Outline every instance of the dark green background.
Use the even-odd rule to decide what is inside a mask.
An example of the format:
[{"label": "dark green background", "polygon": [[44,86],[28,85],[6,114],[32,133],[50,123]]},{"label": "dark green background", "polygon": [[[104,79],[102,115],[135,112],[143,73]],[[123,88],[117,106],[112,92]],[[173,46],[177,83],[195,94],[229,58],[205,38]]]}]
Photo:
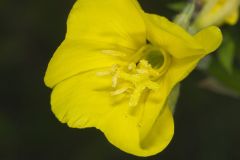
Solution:
[{"label": "dark green background", "polygon": [[[44,74],[51,56],[64,38],[66,27],[65,23],[69,12],[75,0],[24,0],[20,1],[6,0],[0,0],[0,71],[1,75],[0,82],[0,160],[114,160],[141,160],[145,159],[152,160],[240,160],[240,154],[239,148],[240,140],[240,100],[216,94],[202,89],[198,87],[198,81],[208,76],[196,70],[182,83],[181,94],[175,114],[175,135],[170,145],[161,153],[155,156],[146,158],[140,158],[129,155],[119,150],[106,141],[102,133],[94,129],[72,129],[61,123],[55,118],[50,109],[50,90],[44,85],[43,80]],[[166,8],[166,4],[174,1],[166,0],[140,0],[145,11],[156,13],[172,18],[175,13]],[[239,32],[240,24],[234,27],[228,27],[236,37],[239,36]]]}]

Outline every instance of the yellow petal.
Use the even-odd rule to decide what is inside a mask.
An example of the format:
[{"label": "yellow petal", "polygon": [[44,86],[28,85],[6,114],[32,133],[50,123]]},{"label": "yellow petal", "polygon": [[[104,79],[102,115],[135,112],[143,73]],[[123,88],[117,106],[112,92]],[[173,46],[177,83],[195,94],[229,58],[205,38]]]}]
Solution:
[{"label": "yellow petal", "polygon": [[166,85],[162,86],[166,88],[166,97],[170,91],[173,87],[187,76],[196,66],[201,59],[209,53],[214,51],[217,47],[218,48],[222,40],[222,35],[220,30],[216,27],[209,27],[202,30],[200,32],[193,36],[188,33],[183,29],[179,26],[167,20],[166,18],[155,15],[146,14],[146,21],[148,25],[147,31],[147,35],[150,41],[156,45],[160,46],[163,50],[167,51],[172,57],[171,64],[167,72],[162,80],[159,80]]},{"label": "yellow petal", "polygon": [[92,41],[101,41],[107,43],[120,45],[129,48],[137,49],[145,43],[145,26],[142,18],[140,14],[141,10],[139,4],[134,0],[86,0],[77,0],[69,15],[67,24],[68,28],[66,38],[69,39],[84,39]]},{"label": "yellow petal", "polygon": [[221,30],[217,27],[212,26],[208,27],[202,30],[196,34],[195,33],[194,37],[204,48],[207,54],[208,53],[215,51],[220,45],[222,41],[222,35]]},{"label": "yellow petal", "polygon": [[147,36],[150,42],[162,48],[174,57],[178,58],[182,58],[192,56],[199,55],[204,53],[204,50],[201,45],[192,36],[179,26],[169,21],[165,18],[157,15],[146,14],[146,16],[145,20],[147,24]]},{"label": "yellow petal", "polygon": [[[144,130],[141,131],[141,136],[144,137],[150,132],[151,128],[151,126],[156,118],[158,113],[160,112],[166,101],[166,99],[169,95],[174,86],[184,79],[197,65],[198,63],[204,56],[213,51],[219,46],[222,40],[222,38],[220,30],[216,27],[210,27],[201,31],[194,36],[192,37],[201,45],[203,49],[204,47],[204,53],[201,55],[189,56],[184,58],[180,58],[172,57],[170,66],[165,74],[162,78],[158,80],[159,88],[161,88],[155,92],[157,93],[151,94],[149,95],[148,100],[146,104],[147,108],[149,108],[144,111],[145,116],[143,116],[143,122],[145,122],[141,125],[143,126]],[[158,107],[154,106],[154,103],[151,104],[150,102],[155,100],[155,102],[159,105]],[[211,38],[211,41],[207,40]],[[192,50],[190,50],[186,52],[190,52]]]},{"label": "yellow petal", "polygon": [[149,155],[150,152],[153,155],[162,151],[170,142],[173,136],[174,132],[174,124],[172,114],[168,106],[164,106],[164,107],[163,111],[162,109],[155,121],[149,133],[141,141],[141,145],[146,151],[146,155]]},{"label": "yellow petal", "polygon": [[99,119],[109,111],[111,110],[113,105],[111,105],[115,103],[112,99],[111,101],[112,96],[110,96],[111,86],[111,78],[105,77],[97,76],[96,71],[91,71],[75,76],[60,83],[54,88],[51,97],[51,102],[52,110],[58,119],[63,123],[67,123],[71,127],[78,128],[82,128],[95,126]]},{"label": "yellow petal", "polygon": [[204,50],[203,54],[179,59],[173,57],[172,60],[171,64],[165,77],[167,78],[166,81],[168,84],[172,84],[171,88],[172,87],[185,78],[196,66],[201,59],[208,54],[216,50],[220,45],[222,41],[222,34],[219,28],[217,27],[211,26],[202,30],[193,36],[193,37],[199,45],[201,45]]},{"label": "yellow petal", "polygon": [[[96,76],[96,71],[93,71],[84,73],[63,81],[54,88],[52,93],[51,100],[52,109],[57,118],[63,123],[67,123],[71,127],[78,128],[95,127],[103,131],[107,138],[111,143],[125,152],[140,156],[148,156],[153,155],[163,150],[169,143],[173,135],[174,129],[172,116],[168,107],[163,107],[164,101],[162,100],[167,98],[163,96],[158,99],[158,96],[150,96],[153,98],[146,99],[146,102],[135,108],[130,108],[128,104],[129,97],[125,95],[119,95],[119,97],[111,96],[110,91],[112,90],[111,83],[111,77],[102,77]],[[148,118],[152,119],[154,115],[154,121],[151,120],[151,125],[149,122]],[[147,127],[142,124],[148,125]],[[153,95],[159,95],[159,93]]]},{"label": "yellow petal", "polygon": [[228,17],[227,16],[225,20],[228,24],[232,25],[235,25],[237,23],[239,16],[238,7],[237,10],[233,11]]},{"label": "yellow petal", "polygon": [[146,42],[145,26],[140,14],[140,7],[135,0],[115,0],[117,1],[107,0],[102,1],[100,0],[91,1],[87,0],[77,0],[69,16],[67,24],[67,32],[66,39],[57,50],[50,62],[48,68],[45,78],[46,86],[53,87],[58,83],[74,75],[97,68],[101,68],[109,66],[118,62],[112,55],[119,55],[120,57],[125,54],[131,53],[142,46]]},{"label": "yellow petal", "polygon": [[174,127],[172,115],[168,107],[166,107],[158,116],[148,135],[144,138],[140,136],[141,125],[139,125],[137,119],[134,117],[126,114],[124,109],[120,108],[115,108],[113,112],[106,117],[99,125],[100,130],[102,130],[105,135],[110,142],[125,152],[133,154],[139,156],[145,156],[143,157],[150,156],[156,154],[160,152],[168,145],[172,138],[174,131]]},{"label": "yellow petal", "polygon": [[[57,50],[53,56],[49,64],[44,78],[46,85],[50,87],[54,87],[58,83],[72,76],[88,71],[100,68],[109,67],[115,64],[121,63],[120,58],[111,54],[127,54],[127,52],[131,52],[131,50],[124,49],[117,46],[105,44],[106,43],[92,42],[86,42],[78,40],[65,40]],[[126,51],[125,53],[118,51],[120,50]],[[111,53],[104,53],[106,52],[113,52]]]},{"label": "yellow petal", "polygon": [[171,65],[168,70],[168,71],[165,76],[164,80],[168,87],[168,88],[172,89],[175,85],[181,81],[195,68],[198,63],[205,55],[202,55],[198,56],[194,56],[181,59],[173,58],[172,61]]},{"label": "yellow petal", "polygon": [[147,99],[141,120],[141,124],[142,128],[140,131],[140,135],[142,138],[147,136],[151,131],[153,125],[158,115],[164,108],[167,98],[168,98],[171,91],[175,86],[177,84],[181,81],[195,68],[198,63],[204,56],[205,55],[201,55],[199,56],[194,56],[180,59],[174,58],[172,58],[171,64],[169,67],[167,72],[158,81],[159,89],[155,91],[153,91],[148,95]]},{"label": "yellow petal", "polygon": [[140,138],[145,140],[152,131],[152,129],[159,115],[164,109],[167,99],[172,88],[171,87],[171,83],[169,83],[166,81],[164,80],[167,78],[163,77],[159,80],[158,81],[159,89],[154,91],[151,91],[145,95],[147,97],[145,102],[143,106],[141,106],[141,113],[139,117],[139,122],[141,126],[140,131]]}]

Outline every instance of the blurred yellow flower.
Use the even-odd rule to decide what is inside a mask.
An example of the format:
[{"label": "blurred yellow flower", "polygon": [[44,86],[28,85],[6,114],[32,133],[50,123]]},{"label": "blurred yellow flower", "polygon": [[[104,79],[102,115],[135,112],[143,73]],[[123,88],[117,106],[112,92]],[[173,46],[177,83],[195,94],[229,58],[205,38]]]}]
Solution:
[{"label": "blurred yellow flower", "polygon": [[53,88],[51,99],[52,109],[58,119],[63,123],[67,123],[69,127],[80,128],[95,127],[102,131],[110,142],[125,152],[140,156],[149,156],[160,152],[167,146],[172,138],[174,130],[173,119],[167,101],[169,94],[174,86],[189,74],[194,68],[200,59],[217,48],[221,42],[222,39],[220,30],[216,27],[209,27],[192,36],[180,27],[163,17],[151,14],[144,13],[136,0],[77,0],[68,18],[66,38],[62,43],[55,53],[50,62],[45,77],[45,82],[48,87]]},{"label": "blurred yellow flower", "polygon": [[237,23],[239,15],[239,10],[240,0],[199,0],[202,2],[203,8],[201,12],[197,18],[196,19],[196,25],[201,28],[212,25],[220,25],[224,23],[229,23],[227,24],[233,25]]}]

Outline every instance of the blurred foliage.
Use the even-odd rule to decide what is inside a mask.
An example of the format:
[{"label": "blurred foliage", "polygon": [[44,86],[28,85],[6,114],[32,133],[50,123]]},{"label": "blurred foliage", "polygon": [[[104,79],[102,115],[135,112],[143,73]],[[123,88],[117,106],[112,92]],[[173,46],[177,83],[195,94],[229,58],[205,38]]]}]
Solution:
[{"label": "blurred foliage", "polygon": [[230,36],[228,32],[223,32],[223,38],[224,36],[223,42],[220,48],[219,47],[218,57],[221,64],[228,73],[232,73],[233,67],[234,58],[235,52],[235,44],[234,39],[233,41],[231,34]]},{"label": "blurred foliage", "polygon": [[[224,40],[220,48],[217,50],[216,55],[211,57],[211,61],[209,66],[207,70],[210,76],[215,77],[216,81],[215,87],[214,91],[216,92],[235,97],[240,97],[240,59],[238,58],[240,54],[239,45],[240,29],[239,24],[238,22],[237,26],[228,27],[224,27],[222,28]],[[225,92],[221,89],[224,88]]]},{"label": "blurred foliage", "polygon": [[180,1],[179,2],[175,2],[171,3],[167,6],[168,8],[174,11],[181,12],[185,7],[187,5],[187,1],[182,1],[184,2]]},{"label": "blurred foliage", "polygon": [[[234,54],[230,55],[221,55],[226,51],[219,49],[220,55],[216,53],[207,72],[203,72],[197,71],[190,75],[181,85],[181,93],[175,113],[175,135],[170,145],[161,153],[155,156],[147,158],[141,158],[132,156],[122,152],[114,147],[106,141],[103,135],[95,129],[82,130],[69,128],[58,121],[51,112],[50,103],[50,90],[46,88],[43,82],[43,77],[48,63],[53,53],[64,38],[66,27],[66,22],[67,16],[75,0],[37,0],[33,1],[29,0],[16,1],[12,0],[0,0],[0,16],[1,22],[0,29],[1,33],[0,40],[0,74],[1,72],[0,89],[1,104],[0,111],[0,160],[7,160],[99,160],[183,160],[236,160],[240,159],[240,154],[238,150],[240,141],[240,115],[240,100],[235,98],[213,93],[198,87],[197,82],[211,75],[215,77],[224,85],[238,92],[240,91],[239,69],[240,65],[240,50],[239,43],[240,23],[233,27],[227,26],[222,27],[225,32],[233,38],[229,42],[225,42],[226,48],[232,48],[231,43],[235,44]],[[177,0],[140,0],[141,4],[145,11],[162,15],[172,19],[178,12],[167,7],[174,2],[180,2]],[[235,56],[233,66],[231,65],[232,57]]]}]

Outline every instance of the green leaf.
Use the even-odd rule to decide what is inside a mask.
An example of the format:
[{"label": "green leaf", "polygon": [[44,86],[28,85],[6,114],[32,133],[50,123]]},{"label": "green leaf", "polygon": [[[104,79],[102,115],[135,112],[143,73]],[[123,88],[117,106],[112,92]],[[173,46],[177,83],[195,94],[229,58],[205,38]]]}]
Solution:
[{"label": "green leaf", "polygon": [[235,52],[235,46],[234,39],[233,41],[231,34],[230,36],[228,32],[224,32],[223,36],[224,38],[223,42],[220,48],[219,49],[218,54],[218,58],[221,64],[228,73],[232,73],[233,71],[233,64]]},{"label": "green leaf", "polygon": [[232,69],[232,73],[231,74],[227,71],[225,69],[221,63],[215,59],[213,59],[211,64],[209,68],[209,73],[213,76],[218,79],[221,84],[225,87],[229,88],[230,89],[234,92],[236,92],[239,96],[240,94],[240,70],[239,70],[235,68]]},{"label": "green leaf", "polygon": [[175,11],[179,12],[183,10],[187,4],[187,2],[173,2],[175,3],[171,3],[167,5],[168,8],[174,11]]},{"label": "green leaf", "polygon": [[197,69],[204,71],[207,71],[209,67],[211,64],[211,62],[214,57],[211,56],[213,55],[209,55],[205,57],[199,62],[199,63],[197,67]]},{"label": "green leaf", "polygon": [[177,24],[184,28],[184,29],[189,30],[189,26],[190,22],[195,10],[195,1],[190,2],[192,3],[187,3],[182,11],[182,12],[175,17],[173,21]]},{"label": "green leaf", "polygon": [[231,89],[222,84],[219,80],[214,77],[210,77],[212,76],[209,77],[205,79],[200,81],[199,85],[200,87],[211,91],[216,93],[232,97],[239,98],[240,96],[240,94],[234,90]]},{"label": "green leaf", "polygon": [[177,84],[173,89],[170,94],[168,100],[168,102],[167,102],[173,114],[175,111],[177,102],[179,97],[180,91],[180,84]]}]

